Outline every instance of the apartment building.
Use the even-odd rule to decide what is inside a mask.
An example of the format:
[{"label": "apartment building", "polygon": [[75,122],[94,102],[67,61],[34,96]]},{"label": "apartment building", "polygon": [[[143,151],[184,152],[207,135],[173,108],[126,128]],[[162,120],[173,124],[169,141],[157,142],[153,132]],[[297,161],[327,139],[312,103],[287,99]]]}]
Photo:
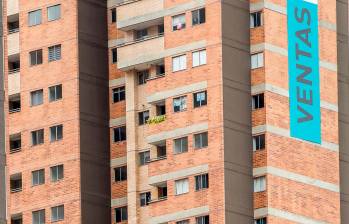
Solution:
[{"label": "apartment building", "polygon": [[249,0],[218,1],[214,0],[87,0],[56,0],[42,1],[6,0],[2,2],[3,40],[0,45],[3,52],[2,101],[0,135],[0,224],[88,223],[173,224],[250,224],[300,223],[304,224],[349,223],[348,158],[349,109],[346,102],[349,95],[348,0]]}]

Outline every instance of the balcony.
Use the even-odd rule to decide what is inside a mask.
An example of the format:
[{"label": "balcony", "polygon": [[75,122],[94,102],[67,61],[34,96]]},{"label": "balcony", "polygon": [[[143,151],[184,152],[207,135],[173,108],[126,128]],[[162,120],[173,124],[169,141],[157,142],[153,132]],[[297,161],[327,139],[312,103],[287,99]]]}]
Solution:
[{"label": "balcony", "polygon": [[157,35],[130,42],[118,47],[118,68],[125,71],[127,70],[143,68],[146,65],[155,64],[161,62],[165,55],[164,44],[164,38],[162,34],[157,34]]},{"label": "balcony", "polygon": [[19,0],[8,0],[7,3],[7,16],[14,15],[14,14],[18,14],[19,12]]},{"label": "balcony", "polygon": [[7,40],[8,46],[8,55],[11,56],[9,55],[14,55],[19,54],[20,50],[19,39],[19,32],[15,32],[8,35],[8,42]]}]

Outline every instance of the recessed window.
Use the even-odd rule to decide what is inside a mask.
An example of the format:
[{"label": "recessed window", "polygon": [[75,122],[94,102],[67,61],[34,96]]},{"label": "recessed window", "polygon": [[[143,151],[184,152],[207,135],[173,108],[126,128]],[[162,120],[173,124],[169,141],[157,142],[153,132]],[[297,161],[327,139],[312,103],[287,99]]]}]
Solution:
[{"label": "recessed window", "polygon": [[64,177],[64,166],[62,165],[56,165],[58,166],[54,166],[50,168],[51,176],[51,180],[52,182],[56,182],[63,179]]},{"label": "recessed window", "polygon": [[42,53],[42,49],[37,50],[33,51],[32,51],[29,53],[30,57],[30,64],[31,66],[38,65],[43,63]]},{"label": "recessed window", "polygon": [[135,34],[135,40],[141,40],[147,37],[148,35],[148,29],[143,29],[139,30],[135,30],[134,36]]},{"label": "recessed window", "polygon": [[184,194],[189,192],[189,181],[187,177],[186,179],[176,180],[175,183],[175,194],[178,195]]},{"label": "recessed window", "polygon": [[113,129],[114,133],[114,142],[118,142],[125,141],[126,139],[126,126],[120,126],[122,127],[118,127]]},{"label": "recessed window", "polygon": [[140,152],[139,155],[140,165],[146,165],[150,160],[150,151],[146,151],[144,152]]},{"label": "recessed window", "polygon": [[200,9],[192,11],[192,26],[197,25],[205,23],[206,19],[206,17],[205,8],[201,8],[203,9]]},{"label": "recessed window", "polygon": [[172,27],[173,31],[184,29],[186,27],[185,14],[180,14],[182,15],[173,16],[172,19]]},{"label": "recessed window", "polygon": [[116,102],[124,101],[125,99],[125,87],[123,86],[121,87],[115,88],[112,90],[113,94],[113,103],[118,103]]},{"label": "recessed window", "polygon": [[177,221],[176,224],[189,224],[189,220],[180,220],[182,221]]},{"label": "recessed window", "polygon": [[186,55],[180,55],[182,56],[177,56],[172,58],[172,71],[174,72],[178,71],[185,70],[187,65],[186,64]]},{"label": "recessed window", "polygon": [[179,138],[174,140],[174,153],[176,154],[183,153],[188,151],[188,137],[182,137],[184,138]]},{"label": "recessed window", "polygon": [[19,152],[21,149],[21,133],[17,133],[17,134],[10,135],[10,152],[12,153]]},{"label": "recessed window", "polygon": [[20,173],[16,173],[18,174],[14,174],[10,176],[10,187],[11,193],[14,193],[22,191],[22,174]]},{"label": "recessed window", "polygon": [[151,192],[144,192],[146,193],[141,193],[140,196],[140,206],[142,207],[146,206],[150,203],[151,199]]},{"label": "recessed window", "polygon": [[12,215],[11,218],[11,224],[23,224],[23,217],[21,212],[20,214]]},{"label": "recessed window", "polygon": [[111,22],[114,23],[117,21],[117,15],[116,8],[112,8],[114,9],[111,9]]},{"label": "recessed window", "polygon": [[210,222],[209,221],[209,217],[207,214],[206,216],[196,217],[196,224],[209,224]]},{"label": "recessed window", "polygon": [[32,214],[32,224],[45,224],[45,210],[43,209],[44,210],[33,211]]},{"label": "recessed window", "polygon": [[54,45],[56,46],[52,46],[48,48],[48,60],[49,62],[56,61],[61,59],[61,45]]},{"label": "recessed window", "polygon": [[62,85],[57,85],[55,86],[49,87],[49,101],[51,102],[56,101],[62,99]]},{"label": "recessed window", "polygon": [[143,125],[146,124],[147,120],[148,122],[149,116],[149,112],[148,110],[146,111],[140,112],[138,113],[139,121],[139,125]]},{"label": "recessed window", "polygon": [[167,193],[167,184],[166,182],[162,184],[158,186],[157,185],[158,199],[163,199],[167,198],[168,194]]},{"label": "recessed window", "polygon": [[144,70],[142,71],[138,71],[137,73],[138,81],[138,85],[142,85],[146,83],[149,78],[149,70]]},{"label": "recessed window", "polygon": [[29,12],[28,16],[28,20],[29,26],[33,26],[41,24],[42,20],[42,10],[35,10],[37,11],[33,11]]},{"label": "recessed window", "polygon": [[258,177],[254,178],[254,192],[261,192],[266,190],[266,177],[264,176],[260,176],[262,177]]},{"label": "recessed window", "polygon": [[52,207],[51,210],[51,220],[52,222],[64,220],[64,205],[59,205],[61,206]]},{"label": "recessed window", "polygon": [[194,136],[194,148],[197,149],[206,148],[208,145],[208,133],[206,132],[202,133],[196,134]]},{"label": "recessed window", "polygon": [[41,185],[45,183],[45,173],[44,169],[39,169],[41,170],[32,171],[32,186],[34,186]]},{"label": "recessed window", "polygon": [[253,28],[262,26],[262,12],[253,12],[255,13],[251,13],[250,16],[250,28]]},{"label": "recessed window", "polygon": [[259,218],[254,220],[254,224],[267,224],[267,218],[265,217],[261,218]]},{"label": "recessed window", "polygon": [[61,140],[63,137],[63,125],[58,125],[56,126],[50,127],[50,141],[52,142]]},{"label": "recessed window", "polygon": [[33,146],[41,144],[45,143],[44,142],[44,129],[39,129],[41,130],[32,131],[31,134],[32,140],[32,144]]},{"label": "recessed window", "polygon": [[260,68],[264,66],[264,54],[262,53],[259,53],[251,55],[251,68],[253,69]]},{"label": "recessed window", "polygon": [[207,105],[207,92],[205,91],[201,92],[195,93],[193,95],[194,108],[195,108]]},{"label": "recessed window", "polygon": [[61,5],[54,5],[56,6],[51,6],[47,8],[47,11],[48,21],[52,21],[60,19],[61,15]]},{"label": "recessed window", "polygon": [[127,179],[127,166],[124,166],[120,167],[114,168],[115,176],[115,182],[126,181]]},{"label": "recessed window", "polygon": [[262,108],[264,108],[264,94],[262,93],[263,94],[259,94],[252,96],[252,109],[254,110]]},{"label": "recessed window", "polygon": [[160,24],[159,26],[158,24],[158,33],[159,35],[163,35],[164,33],[164,24]]},{"label": "recessed window", "polygon": [[201,65],[205,65],[207,63],[206,56],[206,50],[202,50],[194,52],[192,54],[192,67],[196,67]]},{"label": "recessed window", "polygon": [[187,108],[187,103],[186,105],[187,98],[186,96],[183,96],[175,98],[173,100],[173,108],[174,112],[181,112],[186,110]]},{"label": "recessed window", "polygon": [[115,209],[115,222],[118,223],[125,221],[129,220],[128,219],[128,215],[127,206],[124,207],[116,208]]},{"label": "recessed window", "polygon": [[35,106],[43,104],[43,90],[41,89],[42,90],[37,90],[30,93],[31,95],[31,106]]},{"label": "recessed window", "polygon": [[195,190],[198,191],[200,190],[209,188],[209,178],[208,174],[204,174],[196,176],[195,177]]},{"label": "recessed window", "polygon": [[253,151],[258,151],[264,149],[265,149],[265,134],[263,134],[261,135],[253,136]]},{"label": "recessed window", "polygon": [[112,58],[112,62],[113,64],[117,63],[117,48],[113,48],[112,50],[111,48]]},{"label": "recessed window", "polygon": [[13,113],[20,112],[21,110],[21,99],[20,94],[14,94],[9,96],[9,113]]}]

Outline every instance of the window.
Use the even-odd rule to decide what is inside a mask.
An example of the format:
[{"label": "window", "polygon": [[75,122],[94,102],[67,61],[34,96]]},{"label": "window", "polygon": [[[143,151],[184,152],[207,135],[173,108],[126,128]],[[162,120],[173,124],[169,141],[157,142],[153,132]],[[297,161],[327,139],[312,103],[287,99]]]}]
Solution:
[{"label": "window", "polygon": [[64,178],[64,166],[62,165],[56,165],[58,166],[54,166],[50,168],[51,174],[51,180],[52,182],[56,182]]},{"label": "window", "polygon": [[160,104],[156,105],[156,115],[158,116],[165,115],[166,113],[166,108],[165,104]]},{"label": "window", "polygon": [[253,28],[262,26],[262,12],[253,12],[255,13],[251,13],[250,16],[250,28]]},{"label": "window", "polygon": [[261,176],[263,177],[258,177],[254,178],[254,192],[261,192],[266,190],[266,180],[265,176]]},{"label": "window", "polygon": [[55,86],[49,87],[49,102],[58,101],[56,100],[62,99],[62,85],[57,85]]},{"label": "window", "polygon": [[185,96],[180,96],[182,97],[174,98],[173,103],[174,112],[178,112],[185,111],[187,109],[186,102],[187,97]]},{"label": "window", "polygon": [[204,174],[196,176],[195,177],[195,190],[198,191],[200,190],[209,188],[209,178],[208,174]]},{"label": "window", "polygon": [[143,125],[146,124],[146,123],[149,118],[149,111],[142,111],[144,112],[140,112],[138,113],[139,121],[139,125]]},{"label": "window", "polygon": [[59,205],[61,206],[52,207],[51,210],[51,220],[52,222],[57,221],[64,220],[64,205]]},{"label": "window", "polygon": [[32,186],[34,186],[41,185],[45,183],[45,173],[44,169],[39,170],[33,171],[32,172]]},{"label": "window", "polygon": [[184,138],[175,139],[174,142],[174,153],[176,154],[183,153],[188,151],[188,137],[182,137]]},{"label": "window", "polygon": [[147,192],[145,193],[141,193],[140,196],[140,205],[141,207],[146,206],[150,203],[151,199],[151,192]]},{"label": "window", "polygon": [[253,151],[258,151],[264,149],[265,149],[265,134],[263,134],[261,135],[253,136]]},{"label": "window", "polygon": [[22,224],[23,222],[22,214],[15,214],[17,215],[13,215],[11,218],[11,224]]},{"label": "window", "polygon": [[177,221],[176,224],[189,224],[189,220],[183,220],[181,221]]},{"label": "window", "polygon": [[117,19],[116,8],[112,8],[114,9],[111,9],[111,22],[114,23],[115,23]]},{"label": "window", "polygon": [[111,48],[112,58],[112,62],[114,65],[117,61],[117,48],[113,48],[112,50]]},{"label": "window", "polygon": [[193,94],[194,108],[195,108],[207,105],[207,92],[205,91],[201,92],[195,93]]},{"label": "window", "polygon": [[111,91],[113,91],[113,103],[115,103],[125,100],[125,88],[124,86],[122,87],[115,88]]},{"label": "window", "polygon": [[30,65],[32,66],[42,64],[43,61],[42,56],[42,49],[40,49],[38,50],[32,51],[29,53],[30,57]]},{"label": "window", "polygon": [[262,53],[256,53],[258,54],[253,54],[251,57],[251,68],[254,69],[259,68],[264,66],[264,54]]},{"label": "window", "polygon": [[118,142],[125,141],[126,139],[126,126],[121,126],[123,127],[118,127],[113,129],[114,131],[114,142]]},{"label": "window", "polygon": [[254,220],[254,224],[267,224],[267,218],[265,217],[257,219]]},{"label": "window", "polygon": [[172,71],[174,72],[184,70],[186,69],[186,55],[180,55],[182,56],[177,56],[172,58]]},{"label": "window", "polygon": [[140,165],[146,165],[150,160],[150,151],[144,151],[146,152],[141,152],[139,153]]},{"label": "window", "polygon": [[56,126],[50,127],[50,141],[52,142],[60,140],[63,138],[63,125],[58,125]]},{"label": "window", "polygon": [[184,179],[183,179],[175,181],[175,191],[176,195],[179,195],[184,194],[189,192],[189,183],[188,178]]},{"label": "window", "polygon": [[157,149],[157,157],[160,158],[166,157],[167,153],[166,144],[164,145],[160,145],[156,147]]},{"label": "window", "polygon": [[41,24],[42,17],[41,13],[42,15],[42,10],[38,10],[30,12],[29,13],[28,15],[29,19],[28,17],[29,26],[33,26]]},{"label": "window", "polygon": [[252,96],[252,109],[254,110],[262,108],[264,108],[264,94],[262,93],[263,94],[259,94]]},{"label": "window", "polygon": [[184,29],[186,26],[185,18],[185,14],[180,14],[182,15],[173,16],[172,19],[172,25],[173,31]]},{"label": "window", "polygon": [[205,23],[206,18],[205,13],[206,15],[205,10],[205,8],[201,8],[203,9],[200,9],[192,11],[192,26],[197,25]]},{"label": "window", "polygon": [[42,90],[38,90],[31,92],[31,106],[35,106],[43,104],[43,90],[41,89]]},{"label": "window", "polygon": [[206,56],[206,50],[202,50],[194,52],[192,54],[192,67],[196,67],[201,65],[205,65],[207,63]]},{"label": "window", "polygon": [[41,144],[45,143],[44,142],[44,129],[40,129],[40,130],[33,131],[31,132],[32,140],[32,144],[33,146]]},{"label": "window", "polygon": [[51,6],[47,8],[47,11],[48,21],[52,21],[60,19],[61,15],[61,5],[54,5],[56,6]]},{"label": "window", "polygon": [[194,136],[194,147],[195,149],[199,149],[204,148],[208,146],[208,133],[206,132],[202,133],[196,134]]},{"label": "window", "polygon": [[17,152],[21,150],[21,133],[17,133],[17,134],[10,135],[10,152],[12,153]]},{"label": "window", "polygon": [[42,210],[32,212],[32,223],[35,224],[45,224],[45,211],[44,209]]},{"label": "window", "polygon": [[14,174],[10,176],[10,189],[11,193],[14,193],[22,191],[22,174],[20,173],[16,173],[18,174]]},{"label": "window", "polygon": [[160,24],[162,25],[158,25],[158,33],[159,35],[164,34],[164,24]]},{"label": "window", "polygon": [[58,60],[62,59],[61,58],[61,45],[54,45],[56,46],[52,46],[48,48],[48,61],[50,62]]},{"label": "window", "polygon": [[140,30],[136,30],[135,33],[135,40],[140,40],[146,38],[148,35],[148,29],[142,29]]},{"label": "window", "polygon": [[118,182],[127,180],[127,166],[124,166],[120,167],[114,168],[115,176],[115,182]]},{"label": "window", "polygon": [[127,221],[128,217],[127,207],[125,206],[126,207],[115,208],[115,222],[117,223],[125,221]]},{"label": "window", "polygon": [[20,112],[21,110],[21,101],[20,94],[14,94],[9,96],[9,113],[13,113]]},{"label": "window", "polygon": [[142,70],[144,71],[139,71],[137,72],[138,82],[139,85],[142,85],[146,83],[148,78],[149,78],[149,71],[147,70]]},{"label": "window", "polygon": [[207,215],[205,216],[197,217],[196,220],[196,224],[209,224],[209,216]]},{"label": "window", "polygon": [[158,188],[158,199],[163,199],[167,198],[167,183],[163,184],[162,184],[156,188]]}]

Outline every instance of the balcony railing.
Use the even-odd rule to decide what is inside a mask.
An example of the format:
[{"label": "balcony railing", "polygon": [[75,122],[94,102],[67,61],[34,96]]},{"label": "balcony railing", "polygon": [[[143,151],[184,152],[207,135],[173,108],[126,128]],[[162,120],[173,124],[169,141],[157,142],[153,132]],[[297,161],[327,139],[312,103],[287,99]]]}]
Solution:
[{"label": "balcony railing", "polygon": [[13,28],[15,29],[10,29],[8,30],[8,34],[11,34],[19,32],[19,28]]},{"label": "balcony railing", "polygon": [[10,114],[20,112],[21,110],[21,108],[16,108],[14,109],[10,109],[9,112]]},{"label": "balcony railing", "polygon": [[148,162],[149,163],[155,162],[160,160],[164,160],[167,159],[167,155],[163,155],[165,156],[160,156],[155,158],[151,158]]},{"label": "balcony railing", "polygon": [[16,153],[21,151],[21,147],[16,148],[10,149],[10,154]]},{"label": "balcony railing", "polygon": [[17,187],[19,188],[15,188],[11,189],[11,193],[16,193],[22,191],[22,187]]},{"label": "balcony railing", "polygon": [[163,201],[168,199],[168,197],[166,196],[162,196],[164,197],[159,197],[158,199],[154,199],[149,202],[149,204],[150,204]]},{"label": "balcony railing", "polygon": [[160,78],[165,77],[166,74],[164,73],[160,74],[150,74],[149,79],[148,77],[147,81],[154,80]]},{"label": "balcony railing", "polygon": [[20,68],[15,68],[17,69],[10,69],[8,73],[11,74],[17,73],[20,72]]}]

